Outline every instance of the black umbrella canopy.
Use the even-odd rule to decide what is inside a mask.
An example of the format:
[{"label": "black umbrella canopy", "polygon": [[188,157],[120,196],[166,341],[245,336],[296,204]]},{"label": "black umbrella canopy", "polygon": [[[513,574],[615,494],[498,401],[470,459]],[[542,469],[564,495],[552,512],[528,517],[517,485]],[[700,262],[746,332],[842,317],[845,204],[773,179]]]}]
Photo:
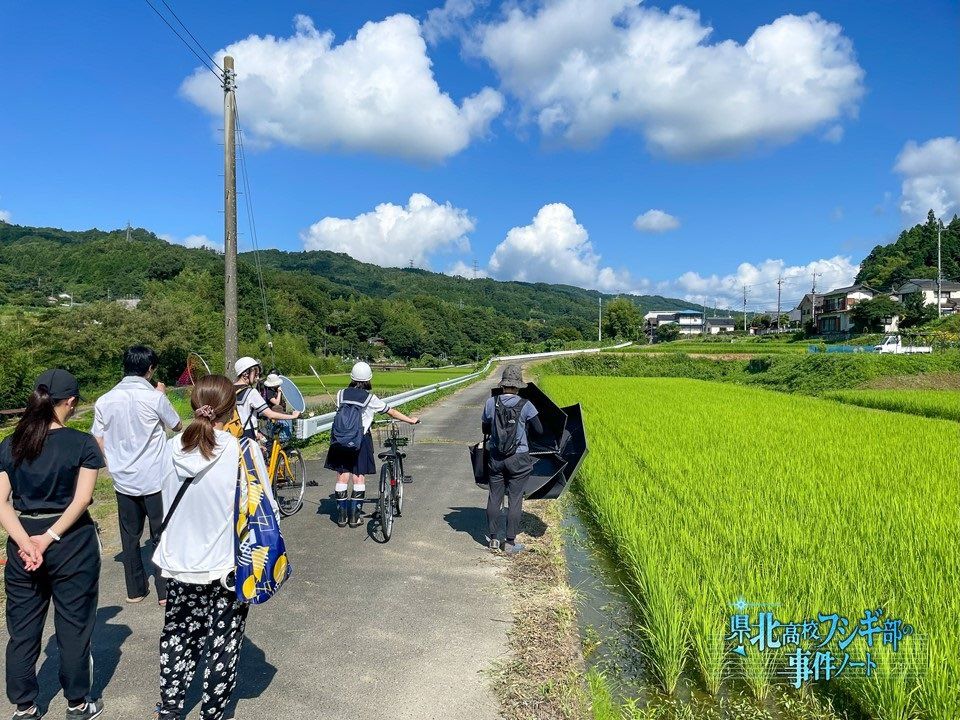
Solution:
[{"label": "black umbrella canopy", "polygon": [[[528,434],[528,440],[531,454],[559,452],[567,421],[566,415],[560,407],[535,384],[531,382],[524,388],[517,391],[519,396],[531,402],[538,411],[538,416],[542,424],[544,431],[542,435]],[[494,397],[502,394],[502,389],[494,388],[491,393]]]}]

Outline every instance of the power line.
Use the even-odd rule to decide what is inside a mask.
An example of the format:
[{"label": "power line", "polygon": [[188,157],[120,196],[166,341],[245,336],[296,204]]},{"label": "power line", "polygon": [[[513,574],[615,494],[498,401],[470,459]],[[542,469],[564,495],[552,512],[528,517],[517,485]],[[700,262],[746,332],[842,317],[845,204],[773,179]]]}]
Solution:
[{"label": "power line", "polygon": [[196,45],[213,64],[223,73],[223,69],[210,54],[179,17],[170,5],[165,0],[161,0],[162,3],[176,20],[180,26],[184,29]]},{"label": "power line", "polygon": [[222,74],[217,72],[214,68],[180,33],[158,9],[149,0],[145,0],[146,3],[168,27],[211,73],[218,78],[222,84],[223,78]]}]

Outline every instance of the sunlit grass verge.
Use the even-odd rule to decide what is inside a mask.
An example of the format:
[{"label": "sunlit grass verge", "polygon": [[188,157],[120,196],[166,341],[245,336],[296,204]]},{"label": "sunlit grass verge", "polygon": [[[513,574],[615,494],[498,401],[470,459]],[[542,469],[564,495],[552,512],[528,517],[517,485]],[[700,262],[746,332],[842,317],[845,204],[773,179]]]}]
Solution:
[{"label": "sunlit grass verge", "polygon": [[927,417],[960,421],[960,392],[952,390],[891,389],[889,390],[845,390],[826,393],[824,397],[848,404]]}]

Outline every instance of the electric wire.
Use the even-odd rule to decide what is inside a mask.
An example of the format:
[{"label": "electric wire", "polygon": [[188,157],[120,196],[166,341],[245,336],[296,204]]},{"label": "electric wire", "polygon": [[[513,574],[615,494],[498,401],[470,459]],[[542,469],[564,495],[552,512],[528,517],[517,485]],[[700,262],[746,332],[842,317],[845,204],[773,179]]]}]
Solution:
[{"label": "electric wire", "polygon": [[183,22],[169,4],[164,0],[160,0],[181,27],[184,29],[197,46],[210,61],[214,65],[223,73],[224,71],[222,67],[204,47]]},{"label": "electric wire", "polygon": [[217,72],[214,68],[180,33],[158,9],[150,0],[145,0],[146,3],[168,27],[211,73],[218,78],[222,84],[223,78],[222,74]]}]

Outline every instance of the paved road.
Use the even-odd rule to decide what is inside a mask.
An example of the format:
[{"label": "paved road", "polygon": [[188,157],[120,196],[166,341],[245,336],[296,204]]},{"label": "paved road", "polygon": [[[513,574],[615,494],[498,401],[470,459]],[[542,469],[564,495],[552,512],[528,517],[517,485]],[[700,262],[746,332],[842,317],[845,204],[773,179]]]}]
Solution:
[{"label": "paved road", "polygon": [[[485,494],[472,484],[464,446],[478,434],[479,411],[492,383],[487,381],[461,390],[425,411],[407,460],[416,482],[405,487],[405,514],[395,525],[393,538],[385,546],[372,539],[364,528],[339,528],[332,519],[333,473],[322,469],[322,460],[308,463],[308,473],[320,478],[322,486],[308,489],[308,506],[283,524],[295,577],[269,604],[251,609],[236,695],[236,718],[377,718],[381,720],[473,718],[480,720],[500,717],[484,671],[505,653],[511,618],[499,569],[505,560],[488,555],[483,548]],[[105,556],[95,654],[95,683],[108,705],[104,717],[127,720],[149,717],[158,693],[157,645],[162,615],[155,602],[125,606],[122,569],[113,552]],[[63,713],[63,696],[51,697],[58,689],[55,641],[51,637],[45,648],[41,675],[42,699],[55,717]],[[189,717],[197,716],[195,688]]]}]

